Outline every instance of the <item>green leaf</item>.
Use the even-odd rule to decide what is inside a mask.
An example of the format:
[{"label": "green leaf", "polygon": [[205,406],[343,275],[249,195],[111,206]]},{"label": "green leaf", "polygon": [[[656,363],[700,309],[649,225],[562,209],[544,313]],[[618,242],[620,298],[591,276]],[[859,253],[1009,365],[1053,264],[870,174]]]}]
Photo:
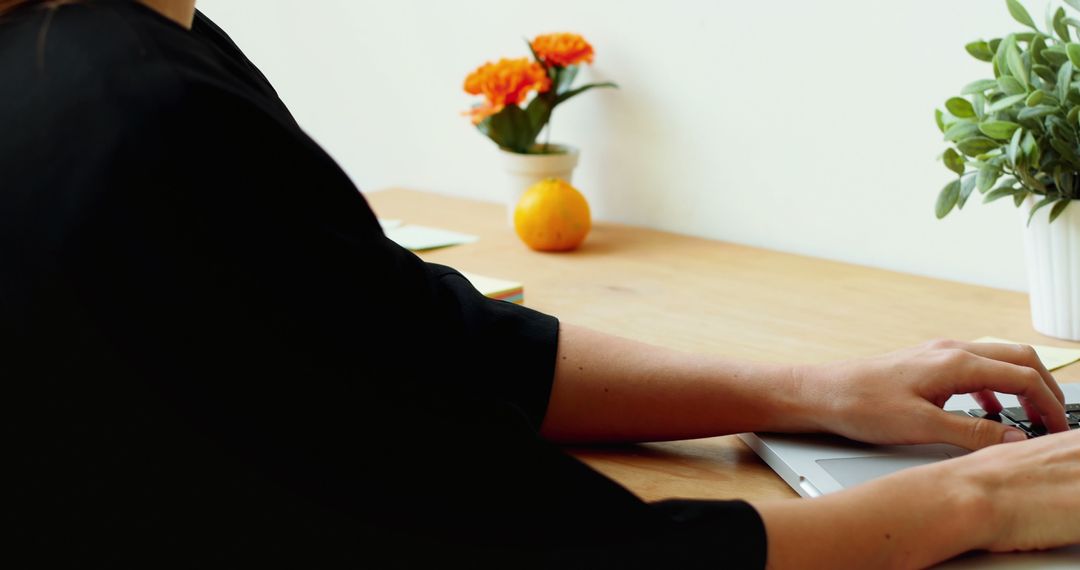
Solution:
[{"label": "green leaf", "polygon": [[986,194],[982,203],[990,203],[1003,197],[1015,194],[1018,191],[1013,188],[1009,187],[999,187]]},{"label": "green leaf", "polygon": [[[941,110],[935,108],[935,121],[940,131],[943,133],[945,132],[945,127],[943,119],[943,114]],[[1080,109],[1078,106],[1077,109]]]},{"label": "green leaf", "polygon": [[1053,178],[1054,185],[1058,195],[1065,198],[1071,198],[1074,190],[1074,177],[1071,170],[1061,165],[1054,167]]},{"label": "green leaf", "polygon": [[983,164],[978,170],[976,178],[976,185],[981,193],[985,193],[994,185],[1001,173],[999,169],[990,164]]},{"label": "green leaf", "polygon": [[1016,178],[1012,176],[1005,176],[999,179],[998,188],[1005,188],[1003,187],[1013,188],[1016,184]]},{"label": "green leaf", "polygon": [[1045,64],[1046,62],[1044,58],[1042,58],[1042,51],[1046,48],[1045,39],[1041,36],[1037,36],[1031,43],[1028,50],[1031,56],[1031,62],[1033,66],[1037,64]]},{"label": "green leaf", "polygon": [[965,168],[964,159],[952,148],[948,148],[943,155],[943,160],[946,167],[954,172],[958,175],[963,175]]},{"label": "green leaf", "polygon": [[978,80],[970,83],[961,90],[961,95],[969,95],[977,93],[982,93],[990,89],[996,88],[1000,82],[990,79],[985,79],[983,80]]},{"label": "green leaf", "polygon": [[1038,105],[1040,106],[1026,108],[1022,109],[1017,115],[1017,119],[1021,121],[1044,116],[1057,112],[1057,108],[1055,107],[1044,105]]},{"label": "green leaf", "polygon": [[1052,223],[1060,216],[1072,201],[1068,199],[1061,199],[1056,203],[1051,211],[1049,218],[1049,222]]},{"label": "green leaf", "polygon": [[1067,25],[1064,20],[1066,16],[1063,8],[1059,7],[1054,14],[1052,22],[1053,28],[1061,40],[1065,42],[1070,42],[1070,36]]},{"label": "green leaf", "polygon": [[1017,164],[1017,157],[1019,149],[1019,145],[1023,130],[1021,129],[1016,129],[1013,133],[1008,147],[1007,154],[1010,162],[1015,168]]},{"label": "green leaf", "polygon": [[485,134],[500,146],[517,153],[526,153],[540,131],[534,129],[526,112],[517,105],[507,105],[503,110],[487,118],[481,123],[487,131]]},{"label": "green leaf", "polygon": [[1023,186],[1030,190],[1046,193],[1047,189],[1043,183],[1029,173],[1025,167],[1017,167],[1014,171],[1019,178]]},{"label": "green leaf", "polygon": [[1060,156],[1062,160],[1074,165],[1078,162],[1078,157],[1074,149],[1065,141],[1056,137],[1050,137],[1050,145]]},{"label": "green leaf", "polygon": [[546,67],[544,62],[535,51],[532,46],[532,42],[527,38],[523,37],[523,39],[526,44],[528,48],[530,53],[535,61],[541,65]]},{"label": "green leaf", "polygon": [[561,94],[566,92],[571,89],[572,84],[576,77],[580,68],[578,65],[572,65],[563,69],[563,70],[560,74],[559,79],[556,85],[556,94]]},{"label": "green leaf", "polygon": [[977,124],[967,120],[962,120],[954,123],[947,128],[944,133],[945,140],[954,142],[974,136],[980,132]]},{"label": "green leaf", "polygon": [[1035,205],[1029,213],[1029,217],[1027,221],[1027,225],[1030,225],[1035,213],[1043,207],[1051,203],[1058,198],[1055,196],[1046,196],[1038,202]]},{"label": "green leaf", "polygon": [[998,78],[997,83],[1001,92],[1007,95],[1011,95],[1026,94],[1026,87],[1014,77],[1007,75],[1005,75]]},{"label": "green leaf", "polygon": [[1023,202],[1028,195],[1028,192],[1024,191],[1017,191],[1013,196],[1015,206],[1020,207]]},{"label": "green leaf", "polygon": [[1020,128],[1019,124],[1008,121],[987,121],[978,125],[979,130],[984,134],[994,139],[1007,140],[1011,137],[1016,129]]},{"label": "green leaf", "polygon": [[560,94],[558,96],[555,101],[555,106],[577,95],[594,88],[618,88],[618,85],[613,82],[602,82],[600,83],[593,83],[587,84]]},{"label": "green leaf", "polygon": [[977,59],[981,61],[989,62],[993,60],[993,54],[987,42],[981,40],[966,44],[965,48],[968,53]]},{"label": "green leaf", "polygon": [[545,96],[535,96],[526,108],[525,113],[528,118],[530,127],[536,134],[533,138],[533,142],[550,119],[552,107],[550,102],[552,98]]},{"label": "green leaf", "polygon": [[1041,98],[1038,104],[1051,106],[1055,107],[1059,107],[1061,103],[1054,94],[1048,91],[1043,89],[1039,89],[1038,92],[1042,94]]},{"label": "green leaf", "polygon": [[1051,116],[1046,119],[1046,125],[1050,131],[1052,137],[1058,139],[1071,145],[1077,143],[1077,137],[1074,128],[1066,123],[1060,116]]},{"label": "green leaf", "polygon": [[1039,168],[1040,158],[1039,148],[1036,140],[1031,131],[1025,133],[1020,144],[1020,150],[1028,160],[1028,164],[1034,168]]},{"label": "green leaf", "polygon": [[1006,62],[1011,73],[1023,86],[1026,91],[1028,83],[1028,73],[1026,69],[1021,55],[1014,42],[1009,45],[1006,51]]},{"label": "green leaf", "polygon": [[1080,11],[1080,0],[1064,0],[1065,2],[1073,8],[1079,11]]},{"label": "green leaf", "polygon": [[1070,61],[1071,61],[1074,67],[1080,66],[1080,44],[1074,43],[1068,43],[1066,47],[1066,52]]},{"label": "green leaf", "polygon": [[981,93],[976,93],[971,96],[972,107],[976,114],[976,120],[981,121],[985,120],[986,110],[986,97]]},{"label": "green leaf", "polygon": [[1077,125],[1080,120],[1080,107],[1073,107],[1069,112],[1067,116],[1067,123]]},{"label": "green leaf", "polygon": [[1025,8],[1016,0],[1006,0],[1009,12],[1018,22],[1037,31],[1037,29],[1031,17]]},{"label": "green leaf", "polygon": [[962,179],[961,187],[959,193],[957,203],[957,208],[962,209],[975,186],[976,176],[968,176]]},{"label": "green leaf", "polygon": [[1064,101],[1066,98],[1070,89],[1070,85],[1072,78],[1074,66],[1071,61],[1065,61],[1059,69],[1057,77],[1056,94],[1058,99]]},{"label": "green leaf", "polygon": [[981,40],[979,41],[975,41],[963,46],[963,49],[968,51],[969,54],[976,59],[980,60],[980,62],[993,62],[994,58],[994,52],[990,50],[990,45]]},{"label": "green leaf", "polygon": [[987,111],[991,113],[997,112],[1012,106],[1025,100],[1027,96],[1024,94],[1017,94],[1019,95],[1006,96],[991,103],[988,108]]},{"label": "green leaf", "polygon": [[1034,91],[1026,98],[1025,103],[1028,107],[1034,107],[1040,103],[1045,97],[1045,92],[1041,90]]},{"label": "green leaf", "polygon": [[1069,60],[1066,51],[1063,47],[1055,45],[1056,46],[1048,46],[1041,54],[1044,59],[1050,64],[1054,66],[1058,66]]},{"label": "green leaf", "polygon": [[936,218],[940,219],[944,218],[956,205],[959,198],[960,184],[960,180],[956,179],[946,185],[939,194],[935,209]]},{"label": "green leaf", "polygon": [[1032,71],[1041,79],[1048,84],[1048,88],[1056,85],[1057,77],[1053,69],[1046,65],[1038,64],[1032,65]]},{"label": "green leaf", "polygon": [[960,97],[953,97],[946,101],[945,105],[947,110],[954,116],[960,118],[970,118],[975,117],[974,109],[969,101]]},{"label": "green leaf", "polygon": [[[989,138],[983,137],[972,137],[960,141],[956,147],[964,154],[968,156],[977,156],[998,148],[1002,144]],[[1018,129],[1016,132],[1020,132]]]}]

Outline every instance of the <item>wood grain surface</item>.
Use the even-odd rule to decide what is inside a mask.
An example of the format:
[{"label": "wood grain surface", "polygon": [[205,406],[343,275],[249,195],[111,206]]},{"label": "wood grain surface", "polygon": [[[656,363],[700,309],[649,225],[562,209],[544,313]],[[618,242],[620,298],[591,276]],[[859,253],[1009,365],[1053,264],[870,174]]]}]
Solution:
[{"label": "wood grain surface", "polygon": [[[1027,343],[1075,347],[1080,345],[1045,337],[1032,330],[1026,294],[946,281],[616,224],[596,223],[584,245],[576,252],[555,254],[530,251],[507,224],[505,206],[397,188],[364,195],[380,217],[479,235],[476,243],[420,253],[425,260],[492,277],[522,281],[526,305],[569,322],[634,339],[683,350],[774,362],[818,362],[877,354],[935,338],[973,339],[991,335]],[[797,496],[792,490],[733,435],[691,441],[569,449],[577,457],[647,500],[676,497],[761,499]],[[1072,365],[1054,373],[1060,381],[1080,381],[1080,366]],[[941,255],[964,255],[961,251]]]}]

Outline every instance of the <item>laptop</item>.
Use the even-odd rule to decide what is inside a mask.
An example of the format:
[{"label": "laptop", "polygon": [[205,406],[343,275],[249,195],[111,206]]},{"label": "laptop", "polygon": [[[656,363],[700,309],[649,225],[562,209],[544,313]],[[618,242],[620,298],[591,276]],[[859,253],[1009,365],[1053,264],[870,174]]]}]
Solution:
[{"label": "laptop", "polygon": [[[878,446],[854,442],[838,436],[747,433],[738,436],[750,447],[786,482],[801,496],[811,498],[835,492],[904,469],[957,457],[970,453],[963,448],[946,444],[936,444],[901,446]],[[967,555],[948,562],[942,568],[1080,568],[1080,545],[1046,552],[997,555]],[[1014,395],[998,394],[1004,409],[1000,416],[990,418],[1022,429],[1032,437],[1041,436],[1040,430],[1032,426]],[[1062,384],[1071,429],[1080,429],[1080,384]],[[970,395],[955,395],[946,402],[944,409],[952,413],[983,417],[984,412]]]}]

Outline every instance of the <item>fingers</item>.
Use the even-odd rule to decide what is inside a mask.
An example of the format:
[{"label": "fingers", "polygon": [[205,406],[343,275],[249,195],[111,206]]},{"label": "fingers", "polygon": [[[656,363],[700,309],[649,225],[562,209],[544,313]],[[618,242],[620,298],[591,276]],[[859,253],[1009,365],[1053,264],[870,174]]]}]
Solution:
[{"label": "fingers", "polygon": [[1036,425],[1045,426],[1045,423],[1036,406],[1025,398],[1018,398],[1018,399],[1022,407],[1023,407],[1028,418]]},{"label": "fingers", "polygon": [[954,341],[951,343],[957,348],[992,359],[1032,368],[1038,372],[1058,401],[1064,404],[1064,395],[1059,385],[1041,361],[1033,348],[1028,345],[1024,345],[993,343],[975,343]]},{"label": "fingers", "polygon": [[1003,407],[994,392],[990,390],[982,390],[971,394],[973,397],[984,411],[989,414],[1000,414],[1003,409]]},{"label": "fingers", "polygon": [[962,447],[971,450],[976,450],[1002,443],[1007,443],[1027,440],[1027,436],[1022,431],[991,420],[962,416],[945,412],[935,408],[935,414],[938,419],[939,431],[935,434],[941,441]]},{"label": "fingers", "polygon": [[949,364],[957,374],[951,375],[954,393],[973,393],[989,390],[1017,395],[1025,407],[1030,406],[1029,419],[1033,416],[1041,417],[1047,429],[1053,432],[1066,431],[1068,427],[1065,418],[1064,406],[1039,372],[1030,366],[1013,364],[1008,362],[959,350],[959,354],[951,353],[948,357],[956,360]]}]

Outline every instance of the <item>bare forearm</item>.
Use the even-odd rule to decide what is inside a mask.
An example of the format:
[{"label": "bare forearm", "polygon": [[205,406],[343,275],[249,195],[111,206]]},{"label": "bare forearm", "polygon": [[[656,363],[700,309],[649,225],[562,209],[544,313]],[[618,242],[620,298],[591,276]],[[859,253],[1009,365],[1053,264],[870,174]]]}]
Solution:
[{"label": "bare forearm", "polygon": [[695,438],[748,431],[803,431],[811,429],[805,417],[798,381],[788,366],[731,361],[705,355],[690,354],[636,342],[563,323],[561,327],[554,384],[547,414],[541,432],[546,438],[562,442],[647,441]]},{"label": "bare forearm", "polygon": [[983,542],[986,527],[985,500],[974,486],[964,483],[939,464],[915,473],[906,473],[877,480],[856,488],[819,498],[761,502],[754,504],[765,524],[768,537],[768,565],[769,569],[860,568],[922,568],[975,548]]}]

